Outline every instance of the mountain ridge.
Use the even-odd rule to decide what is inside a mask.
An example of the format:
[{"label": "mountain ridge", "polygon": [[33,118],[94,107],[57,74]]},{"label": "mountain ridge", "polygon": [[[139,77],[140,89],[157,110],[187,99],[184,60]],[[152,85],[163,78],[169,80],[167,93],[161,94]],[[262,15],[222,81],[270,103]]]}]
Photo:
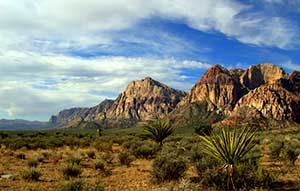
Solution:
[{"label": "mountain ridge", "polygon": [[[201,122],[219,124],[232,124],[232,120],[237,118],[235,116],[244,112],[245,114],[240,120],[241,123],[247,119],[261,120],[286,121],[290,121],[300,123],[299,115],[300,109],[300,72],[294,71],[290,74],[286,73],[282,68],[270,63],[261,63],[263,64],[252,65],[245,69],[227,69],[220,65],[215,65],[208,69],[198,80],[188,93],[171,88],[149,77],[143,79],[130,82],[114,101],[112,99],[105,109],[105,111],[100,109],[97,114],[96,109],[87,108],[83,108],[75,110],[69,117],[69,122],[75,124],[84,121],[94,121],[116,127],[121,123],[129,125],[135,124],[138,122],[145,122],[157,119],[163,119],[171,121],[175,123],[190,123],[192,120],[196,124]],[[98,116],[98,118],[94,117],[86,117],[89,116]],[[250,111],[245,113],[244,110]]]}]

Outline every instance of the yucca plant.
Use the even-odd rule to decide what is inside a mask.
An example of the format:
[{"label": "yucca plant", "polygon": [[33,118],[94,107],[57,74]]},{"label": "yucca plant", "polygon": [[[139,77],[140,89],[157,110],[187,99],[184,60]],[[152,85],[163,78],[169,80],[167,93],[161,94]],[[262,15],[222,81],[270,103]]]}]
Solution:
[{"label": "yucca plant", "polygon": [[145,126],[143,130],[143,136],[147,138],[149,138],[153,140],[159,144],[161,148],[162,144],[163,146],[163,141],[174,132],[175,129],[166,121],[157,120],[157,121],[152,124],[148,125]]},{"label": "yucca plant", "polygon": [[232,179],[235,167],[244,159],[246,154],[255,146],[254,140],[255,132],[250,128],[243,128],[240,132],[235,128],[232,132],[228,129],[223,128],[220,133],[213,133],[209,136],[199,136],[204,142],[205,147],[204,152],[218,160],[224,164],[222,168],[227,171],[228,180],[227,184],[229,189],[230,182],[232,185],[233,189],[235,189],[234,183]]}]

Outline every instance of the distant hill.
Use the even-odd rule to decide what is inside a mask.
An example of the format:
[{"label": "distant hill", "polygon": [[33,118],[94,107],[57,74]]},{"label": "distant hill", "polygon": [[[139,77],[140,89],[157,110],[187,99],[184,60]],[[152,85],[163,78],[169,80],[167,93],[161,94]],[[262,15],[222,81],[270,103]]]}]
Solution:
[{"label": "distant hill", "polygon": [[32,130],[43,129],[50,128],[50,124],[47,122],[33,121],[29,121],[20,119],[10,120],[5,119],[1,119],[0,122],[0,130]]}]

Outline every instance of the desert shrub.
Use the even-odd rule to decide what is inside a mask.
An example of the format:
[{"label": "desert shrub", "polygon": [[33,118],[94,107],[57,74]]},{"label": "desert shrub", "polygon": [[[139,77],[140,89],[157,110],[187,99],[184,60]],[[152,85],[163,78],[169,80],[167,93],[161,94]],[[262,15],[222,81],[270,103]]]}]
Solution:
[{"label": "desert shrub", "polygon": [[87,191],[104,191],[104,187],[101,181],[99,180],[97,180],[94,185],[88,185],[87,187]]},{"label": "desert shrub", "polygon": [[279,157],[282,147],[283,149],[284,143],[280,141],[275,141],[273,142],[269,145],[270,149],[270,153],[273,158],[278,159],[279,159]]},{"label": "desert shrub", "polygon": [[79,165],[82,159],[81,157],[73,155],[72,155],[68,157],[67,160],[68,163],[74,165]]},{"label": "desert shrub", "polygon": [[100,181],[98,180],[94,183],[96,184],[92,184],[84,182],[82,179],[76,179],[68,183],[62,187],[61,191],[104,191],[104,187]]},{"label": "desert shrub", "polygon": [[21,177],[26,180],[29,181],[36,181],[40,179],[38,178],[42,175],[40,171],[36,168],[32,167],[33,168],[26,169],[21,172]]},{"label": "desert shrub", "polygon": [[[246,189],[246,190],[258,187],[268,188],[271,187],[274,182],[274,176],[264,169],[263,169],[258,166],[258,161],[257,157],[252,159],[249,159],[245,161],[240,162],[239,164],[235,165],[233,176],[232,178],[235,184],[236,189]],[[228,180],[227,173],[225,168],[220,168],[220,162],[212,158],[208,155],[203,154],[201,158],[200,156],[195,163],[194,163],[198,174],[200,178],[200,182],[202,185],[215,187],[220,188],[224,188],[228,187]]]},{"label": "desert shrub", "polygon": [[169,122],[160,120],[158,120],[153,123],[154,124],[146,125],[143,129],[143,137],[151,139],[157,143],[158,143],[161,148],[164,140],[172,134],[175,130],[175,128],[171,126],[171,125]]},{"label": "desert shrub", "polygon": [[290,142],[286,142],[283,146],[282,148],[279,156],[281,160],[290,162],[293,166],[294,165],[300,153],[300,148],[299,141],[291,140]]},{"label": "desert shrub", "polygon": [[120,161],[121,164],[124,165],[130,166],[130,165],[133,160],[133,159],[129,152],[127,151],[123,151],[119,153],[118,157]]},{"label": "desert shrub", "polygon": [[34,158],[31,158],[33,159],[30,159],[27,161],[27,165],[30,167],[37,167],[38,165],[38,160]]},{"label": "desert shrub", "polygon": [[150,158],[154,156],[159,149],[159,147],[154,143],[149,141],[145,141],[138,139],[133,139],[131,140],[122,144],[123,148],[129,151],[137,158]]},{"label": "desert shrub", "polygon": [[47,151],[41,153],[44,159],[47,160],[50,158],[51,154],[50,152],[45,152]]},{"label": "desert shrub", "polygon": [[76,177],[80,176],[81,172],[82,172],[81,168],[78,164],[72,163],[69,164],[62,168],[62,172],[65,179],[68,179],[72,177]]},{"label": "desert shrub", "polygon": [[24,160],[26,159],[26,155],[23,153],[17,153],[16,156],[16,158]]},{"label": "desert shrub", "polygon": [[75,180],[74,180],[70,182],[64,186],[63,187],[61,190],[62,191],[80,191],[84,189],[84,184],[85,184],[83,180],[81,179],[77,179]]},{"label": "desert shrub", "polygon": [[139,147],[138,147],[134,150],[133,151],[134,156],[138,158],[152,158],[156,153],[159,149],[159,147],[158,146],[154,144],[148,143],[145,142],[144,144]]},{"label": "desert shrub", "polygon": [[107,142],[97,142],[95,143],[94,148],[101,152],[113,151],[112,150],[112,148],[113,142],[111,141]]},{"label": "desert shrub", "polygon": [[98,170],[104,171],[105,169],[105,161],[102,159],[96,159],[95,164],[95,169]]},{"label": "desert shrub", "polygon": [[212,129],[211,125],[210,125],[202,124],[204,125],[200,125],[196,127],[195,128],[195,132],[196,134],[204,136],[205,135],[210,135]]},{"label": "desert shrub", "polygon": [[90,158],[94,158],[95,156],[95,151],[94,150],[91,150],[87,151],[87,156]]},{"label": "desert shrub", "polygon": [[152,173],[155,178],[159,181],[170,180],[176,180],[183,176],[187,168],[187,159],[181,155],[175,152],[161,152],[160,154],[156,156],[153,162],[152,167]]},{"label": "desert shrub", "polygon": [[101,158],[107,162],[107,163],[111,164],[114,158],[114,155],[111,153],[103,153],[101,156]]},{"label": "desert shrub", "polygon": [[7,133],[1,132],[0,133],[0,138],[3,139],[7,138],[9,135]]}]

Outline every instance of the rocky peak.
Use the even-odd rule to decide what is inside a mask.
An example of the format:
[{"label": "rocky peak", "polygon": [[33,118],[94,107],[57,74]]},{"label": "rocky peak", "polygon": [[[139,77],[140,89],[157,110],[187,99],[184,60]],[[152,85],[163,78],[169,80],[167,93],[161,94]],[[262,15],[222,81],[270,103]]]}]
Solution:
[{"label": "rocky peak", "polygon": [[90,108],[83,108],[75,107],[77,108],[72,108],[63,110],[58,113],[59,114],[55,116],[51,116],[50,121],[51,125],[55,127],[59,127],[63,126],[68,123],[72,121],[74,122],[78,122],[83,120],[85,116],[85,114],[88,110]]},{"label": "rocky peak", "polygon": [[179,105],[180,106],[184,105],[188,103],[199,102],[208,102],[208,110],[215,110],[217,109],[222,110],[227,109],[231,110],[236,101],[240,98],[241,90],[241,86],[239,81],[236,77],[233,71],[231,72],[225,68],[219,65],[215,65],[208,70],[198,81],[194,86],[186,97],[182,101]]},{"label": "rocky peak", "polygon": [[175,108],[177,104],[186,94],[185,92],[173,89],[149,77],[145,77],[147,78],[130,82],[126,89],[120,94],[112,106],[107,112],[107,117],[111,119],[124,119],[147,120],[160,117],[170,112]]},{"label": "rocky peak", "polygon": [[265,64],[260,64],[252,66],[251,66],[241,75],[240,80],[241,84],[245,87],[249,89],[254,89],[262,85],[267,84],[272,84],[276,82],[278,80],[282,78],[286,78],[288,76],[287,75],[283,69],[279,67],[276,67],[274,64],[270,63],[263,63]]}]

